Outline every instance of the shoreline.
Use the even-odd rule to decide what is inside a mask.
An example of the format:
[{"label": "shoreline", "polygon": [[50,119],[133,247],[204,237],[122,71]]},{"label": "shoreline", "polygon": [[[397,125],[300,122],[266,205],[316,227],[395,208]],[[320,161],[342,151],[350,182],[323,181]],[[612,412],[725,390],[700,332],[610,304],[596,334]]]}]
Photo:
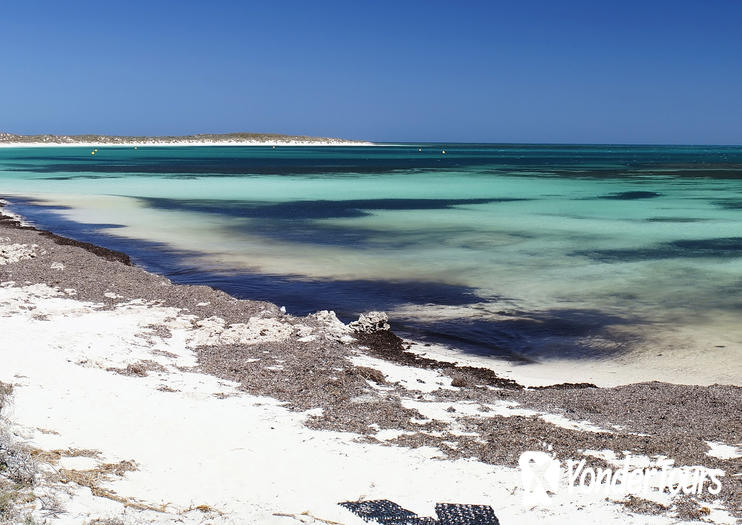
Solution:
[{"label": "shoreline", "polygon": [[[174,284],[163,277],[126,264],[126,255],[42,232],[4,214],[0,220],[0,327],[8,341],[25,341],[22,353],[18,344],[5,346],[0,381],[14,385],[16,400],[10,428],[36,451],[97,449],[108,464],[132,460],[135,469],[92,487],[48,478],[44,487],[55,493],[72,488],[66,511],[116,515],[139,506],[140,518],[165,523],[175,514],[190,524],[206,518],[198,506],[215,510],[207,517],[216,524],[235,518],[247,523],[290,523],[305,510],[324,519],[350,524],[363,522],[336,504],[359,499],[389,499],[423,515],[433,515],[432,504],[444,501],[490,505],[503,523],[545,518],[551,523],[575,523],[576,505],[589,509],[586,523],[670,523],[694,517],[725,523],[739,501],[732,476],[737,460],[712,456],[714,442],[734,450],[742,440],[737,414],[742,407],[742,387],[643,383],[614,388],[597,388],[583,383],[527,388],[488,369],[424,358],[409,350],[413,345],[383,328],[383,319],[349,326],[339,322],[331,311],[293,318],[269,303],[237,299],[210,287]],[[668,455],[684,466],[700,464],[728,471],[723,499],[667,498],[659,494],[654,505],[619,498],[613,502],[559,493],[557,507],[532,510],[521,505],[516,458],[523,450],[538,450],[546,442],[561,459],[585,457],[604,466],[609,460],[584,455],[590,450],[630,451],[639,456]],[[102,459],[61,454],[54,466],[85,473]],[[257,463],[268,468],[254,481],[244,477]],[[319,478],[309,450],[327,462]],[[173,435],[181,436],[171,452],[162,447]],[[211,482],[224,490],[197,491]],[[414,483],[404,473],[426,473]],[[164,501],[176,502],[159,511],[151,510]],[[140,425],[136,436],[125,430],[131,424]],[[198,456],[198,474],[188,466]],[[310,450],[300,444],[306,440],[315,443]],[[188,431],[198,427],[205,436]],[[32,330],[33,341],[22,336]]]},{"label": "shoreline", "polygon": [[[701,366],[693,360],[693,351],[675,352],[672,359],[667,352],[662,359],[662,350],[652,351],[652,342],[662,341],[660,337],[648,341],[648,347],[640,345],[615,353],[577,359],[562,358],[555,356],[541,360],[525,360],[516,355],[509,359],[504,348],[497,357],[488,355],[483,347],[464,349],[457,342],[409,328],[402,328],[401,336],[412,341],[411,351],[435,360],[461,362],[471,366],[494,369],[500,376],[514,380],[525,386],[547,386],[554,383],[592,383],[601,387],[611,387],[640,382],[655,381],[684,385],[740,384],[739,375],[733,367],[725,367],[726,361],[720,360],[714,364]],[[86,234],[85,221],[77,222],[61,213],[53,213],[54,207],[75,206],[62,200],[55,200],[53,195],[25,197],[19,194],[8,194],[5,201],[20,214],[26,213],[31,219],[40,218],[39,227],[64,231],[68,235],[129,253],[135,256],[144,267],[167,274],[178,266],[168,266],[167,261],[158,260],[157,254],[146,246],[153,241],[134,235],[119,235],[116,231],[98,232],[94,235]],[[177,273],[172,279],[182,284],[213,283],[226,292],[239,291],[232,281],[226,283],[218,278],[211,282],[208,272],[200,280],[178,278]],[[272,268],[264,266],[257,273],[264,276],[258,285],[265,289],[270,289]],[[343,279],[354,278],[346,275],[332,281],[332,286],[343,286]],[[362,311],[362,300],[353,308],[356,316]],[[275,299],[265,293],[260,299],[271,301]],[[47,208],[56,216],[50,220],[47,216]],[[313,311],[308,308],[302,308],[302,316]],[[324,302],[323,308],[331,308],[337,305]],[[166,238],[159,237],[156,242],[168,243]],[[237,296],[254,300],[250,295],[241,294]],[[341,315],[344,321],[350,321],[346,311],[346,315]]]}]

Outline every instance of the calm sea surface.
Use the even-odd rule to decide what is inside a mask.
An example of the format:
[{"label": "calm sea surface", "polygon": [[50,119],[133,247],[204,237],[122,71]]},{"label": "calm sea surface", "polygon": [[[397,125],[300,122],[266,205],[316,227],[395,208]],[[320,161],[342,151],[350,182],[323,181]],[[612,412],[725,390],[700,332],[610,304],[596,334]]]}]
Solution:
[{"label": "calm sea surface", "polygon": [[530,360],[558,357],[592,358],[633,352],[696,352],[699,362],[719,356],[732,363],[742,362],[742,147],[576,146],[450,144],[407,144],[371,147],[172,147],[102,148],[93,156],[89,148],[0,148],[0,195],[39,227],[127,252],[141,265],[179,282],[212,284],[239,297],[273,301],[298,315],[329,307],[347,321],[365,309],[387,310],[398,332],[446,343],[477,353]]}]

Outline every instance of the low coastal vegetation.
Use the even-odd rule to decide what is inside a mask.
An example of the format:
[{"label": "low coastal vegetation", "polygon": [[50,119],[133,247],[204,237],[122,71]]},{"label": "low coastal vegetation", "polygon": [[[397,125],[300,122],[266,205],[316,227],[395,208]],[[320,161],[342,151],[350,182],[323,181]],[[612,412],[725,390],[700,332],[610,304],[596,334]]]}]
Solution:
[{"label": "low coastal vegetation", "polygon": [[[32,524],[36,523],[27,508],[37,498],[33,491],[37,476],[37,469],[36,464],[27,448],[14,439],[8,430],[4,419],[0,419],[0,523],[15,523]],[[0,382],[0,416],[9,402],[13,386]]]},{"label": "low coastal vegetation", "polygon": [[12,391],[12,387],[4,383],[0,382],[0,414],[5,405],[7,398]]},{"label": "low coastal vegetation", "polygon": [[4,132],[0,132],[0,144],[16,145],[33,144],[63,145],[78,144],[124,145],[133,144],[147,145],[152,144],[202,144],[206,143],[225,144],[252,144],[271,143],[302,144],[369,144],[368,142],[356,141],[334,138],[290,135],[267,133],[249,133],[199,134],[179,136],[121,136],[86,134],[80,135],[55,135],[51,134],[23,135]]}]

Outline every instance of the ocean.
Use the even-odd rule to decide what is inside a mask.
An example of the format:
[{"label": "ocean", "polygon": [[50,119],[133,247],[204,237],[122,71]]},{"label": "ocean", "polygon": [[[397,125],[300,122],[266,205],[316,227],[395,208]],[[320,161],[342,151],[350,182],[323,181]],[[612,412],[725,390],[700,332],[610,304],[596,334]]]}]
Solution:
[{"label": "ocean", "polygon": [[78,147],[0,148],[0,196],[38,227],[128,253],[137,264],[182,283],[209,284],[239,297],[272,301],[296,315],[332,308],[345,322],[368,310],[385,310],[396,332],[419,340],[445,344],[470,353],[527,362],[561,359],[599,360],[645,354],[676,356],[704,366],[722,366],[731,380],[742,381],[742,147],[448,144],[399,144],[363,147],[99,147],[97,153]]}]

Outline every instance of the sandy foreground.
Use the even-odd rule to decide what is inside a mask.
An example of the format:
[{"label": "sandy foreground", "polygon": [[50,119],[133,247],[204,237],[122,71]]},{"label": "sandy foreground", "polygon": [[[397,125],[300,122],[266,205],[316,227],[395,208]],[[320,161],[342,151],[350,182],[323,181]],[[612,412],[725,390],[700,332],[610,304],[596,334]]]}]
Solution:
[{"label": "sandy foreground", "polygon": [[[401,340],[383,327],[383,317],[348,327],[327,311],[302,318],[289,315],[271,303],[238,300],[208,287],[177,285],[129,264],[126,255],[29,229],[7,215],[0,223],[0,382],[13,387],[2,413],[5,439],[28,449],[38,468],[33,481],[18,490],[27,496],[16,505],[39,523],[116,523],[359,524],[367,522],[339,502],[389,500],[422,517],[435,518],[437,503],[490,506],[501,524],[542,523],[737,523],[742,516],[742,388],[731,385],[692,386],[653,382],[601,388],[585,384],[566,384],[529,389],[486,368],[432,359],[436,349]],[[523,489],[518,460],[525,451],[547,452],[562,461],[585,459],[590,467],[617,470],[628,454],[634,466],[653,465],[661,456],[673,460],[675,466],[702,467],[716,474],[722,485],[719,494],[697,493],[569,491],[566,472],[544,502],[534,502]],[[443,520],[441,524],[495,523],[491,521]],[[410,518],[385,523],[424,523]],[[8,473],[0,467],[0,483]]]}]

